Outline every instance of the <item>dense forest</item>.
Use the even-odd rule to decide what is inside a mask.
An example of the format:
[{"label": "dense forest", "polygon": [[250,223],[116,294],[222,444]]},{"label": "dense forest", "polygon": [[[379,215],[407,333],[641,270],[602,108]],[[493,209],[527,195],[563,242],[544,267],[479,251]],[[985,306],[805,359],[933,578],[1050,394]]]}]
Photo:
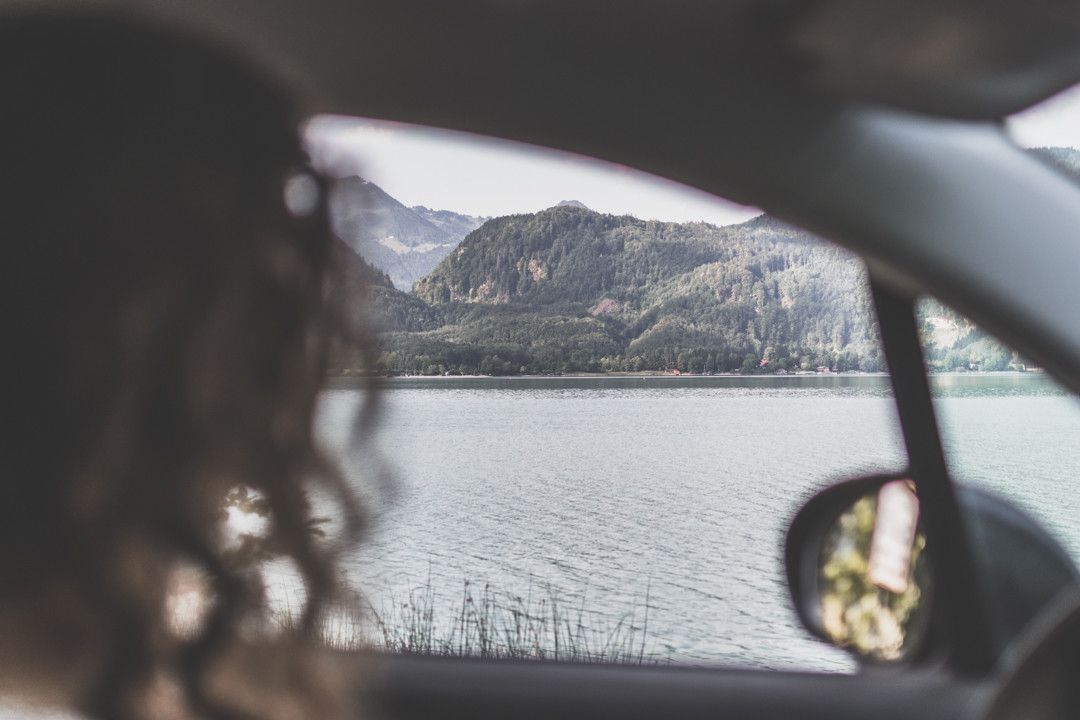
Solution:
[{"label": "dense forest", "polygon": [[1026,360],[965,318],[933,299],[926,298],[919,301],[918,311],[927,362],[933,370],[950,371],[974,370],[987,371],[1001,371],[1013,369],[1028,369],[1030,362]]},{"label": "dense forest", "polygon": [[740,225],[717,227],[701,223],[677,224],[610,216],[566,204],[534,214],[494,218],[475,231],[409,294],[397,290],[385,279],[370,279],[372,315],[382,328],[382,365],[385,372],[416,374],[500,374],[678,370],[682,372],[771,372],[826,367],[839,370],[881,370],[881,361],[861,266],[845,253],[764,216]]},{"label": "dense forest", "polygon": [[[495,218],[474,232],[409,294],[398,290],[383,273],[353,255],[357,270],[368,286],[369,315],[380,331],[379,371],[391,374],[472,374],[491,375],[666,371],[689,373],[769,373],[826,370],[876,372],[884,368],[863,268],[850,254],[764,215],[739,225],[719,227],[701,223],[667,223],[603,214],[572,206],[560,206],[534,214]],[[928,301],[919,310],[932,364],[942,369],[1007,369],[1021,361],[949,309]]]}]

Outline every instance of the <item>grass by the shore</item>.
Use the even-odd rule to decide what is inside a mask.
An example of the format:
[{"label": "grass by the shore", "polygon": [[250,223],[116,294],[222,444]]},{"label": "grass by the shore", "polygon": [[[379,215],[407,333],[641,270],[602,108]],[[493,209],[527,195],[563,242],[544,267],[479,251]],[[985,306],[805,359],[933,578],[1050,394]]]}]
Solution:
[{"label": "grass by the shore", "polygon": [[[647,664],[669,662],[671,652],[659,653],[649,633],[650,594],[647,586],[644,601],[631,607],[615,621],[590,608],[586,596],[574,602],[565,602],[554,589],[530,590],[523,596],[496,589],[487,583],[480,587],[464,579],[459,602],[453,607],[440,604],[431,582],[410,592],[407,598],[394,598],[377,608],[369,605],[360,620],[333,619],[325,625],[321,638],[328,646],[344,650],[369,649],[394,653],[498,659]],[[292,613],[282,611],[277,624],[288,627]]]}]

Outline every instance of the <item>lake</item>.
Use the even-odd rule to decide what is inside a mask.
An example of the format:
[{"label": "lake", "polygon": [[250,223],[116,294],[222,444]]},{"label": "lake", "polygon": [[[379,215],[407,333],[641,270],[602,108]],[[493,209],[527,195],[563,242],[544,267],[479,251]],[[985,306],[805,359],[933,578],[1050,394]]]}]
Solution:
[{"label": "lake", "polygon": [[[642,652],[675,662],[847,671],[853,666],[844,654],[810,638],[799,625],[787,599],[781,548],[788,521],[810,495],[837,480],[867,472],[901,470],[906,463],[888,380],[882,376],[720,377],[484,378],[395,379],[386,383],[374,452],[348,463],[351,480],[367,498],[374,520],[367,541],[347,559],[347,570],[382,616],[392,621],[421,596],[444,633],[460,618],[465,581],[477,596],[486,585],[494,606],[568,608],[575,627],[587,626],[595,644],[633,628]],[[1080,404],[1039,374],[934,376],[938,410],[953,473],[958,479],[1002,492],[1031,512],[1079,559]],[[359,392],[340,388],[324,395],[319,428],[329,446],[340,451]],[[394,469],[393,485],[376,492],[367,479],[375,454]]]}]

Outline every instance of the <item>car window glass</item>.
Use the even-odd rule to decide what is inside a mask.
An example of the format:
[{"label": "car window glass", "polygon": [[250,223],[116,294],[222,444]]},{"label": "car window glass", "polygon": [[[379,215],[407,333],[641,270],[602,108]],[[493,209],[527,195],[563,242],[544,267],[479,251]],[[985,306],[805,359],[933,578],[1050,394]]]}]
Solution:
[{"label": "car window glass", "polygon": [[1075,395],[1062,388],[1039,367],[944,304],[928,298],[918,305],[925,356],[931,373],[931,383],[950,471],[959,482],[975,485],[999,493],[1028,512],[1066,548],[1074,559],[1080,559],[1080,532],[1075,519],[1080,516],[1080,498],[1075,489],[1080,472],[1080,402]]},{"label": "car window glass", "polygon": [[[375,453],[392,471],[391,491],[371,494],[373,529],[348,566],[373,611],[365,640],[386,650],[490,657],[851,670],[849,659],[803,632],[787,599],[781,550],[788,521],[810,494],[842,477],[904,467],[903,451],[862,264],[850,254],[776,220],[649,176],[583,158],[420,128],[338,118],[315,122],[309,130],[313,157],[334,176],[332,217],[336,234],[369,269],[371,319],[381,327],[379,357],[385,379]],[[354,367],[341,361],[323,402],[320,430],[332,446],[343,448],[350,409],[360,398]],[[374,470],[362,460],[349,471],[354,484]]]}]

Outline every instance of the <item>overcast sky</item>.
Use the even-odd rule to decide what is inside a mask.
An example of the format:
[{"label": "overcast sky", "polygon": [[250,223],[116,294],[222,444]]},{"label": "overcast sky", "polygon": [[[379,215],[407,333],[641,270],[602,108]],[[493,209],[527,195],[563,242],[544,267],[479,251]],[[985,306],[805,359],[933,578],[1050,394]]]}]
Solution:
[{"label": "overcast sky", "polygon": [[[562,200],[578,200],[598,211],[675,221],[703,220],[721,225],[748,219],[759,212],[629,168],[580,156],[466,134],[375,120],[323,117],[310,122],[306,135],[317,163],[339,175],[361,174],[407,205],[420,205],[477,215],[491,216],[536,211],[553,205]],[[1080,148],[1080,87],[1070,90],[1008,121],[1007,128],[1020,145],[1027,147],[1063,145]]]},{"label": "overcast sky", "polygon": [[1010,132],[1018,143],[1025,147],[1059,146],[1080,147],[1080,86],[1076,86],[1012,118],[1007,123]]}]

